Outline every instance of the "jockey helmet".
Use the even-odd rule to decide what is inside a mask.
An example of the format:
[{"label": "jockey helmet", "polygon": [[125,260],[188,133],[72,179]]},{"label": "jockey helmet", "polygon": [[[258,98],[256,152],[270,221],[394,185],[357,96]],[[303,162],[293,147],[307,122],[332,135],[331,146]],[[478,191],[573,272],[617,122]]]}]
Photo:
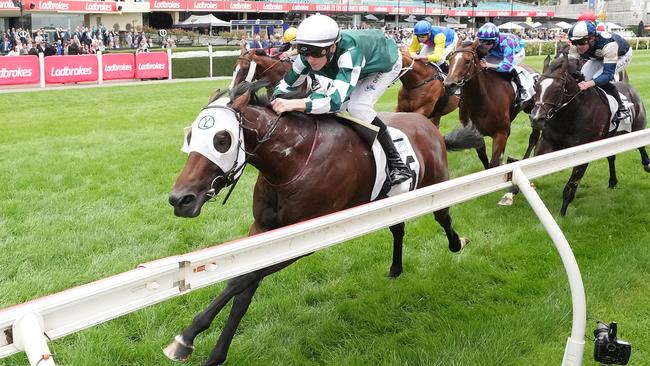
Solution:
[{"label": "jockey helmet", "polygon": [[500,34],[499,30],[495,24],[488,22],[479,28],[477,35],[478,40],[498,40],[500,35]]},{"label": "jockey helmet", "polygon": [[573,41],[574,40],[579,40],[591,36],[596,35],[596,27],[593,22],[587,21],[580,21],[571,27],[568,33],[568,38]]},{"label": "jockey helmet", "polygon": [[289,27],[284,31],[283,40],[286,43],[288,43],[292,41],[296,38],[297,32],[297,28],[293,27]]},{"label": "jockey helmet", "polygon": [[297,30],[296,39],[292,42],[298,45],[298,50],[300,54],[307,56],[319,57],[324,56],[328,53],[327,48],[340,40],[341,36],[339,26],[333,19],[328,16],[316,14],[307,18],[301,22]]},{"label": "jockey helmet", "polygon": [[421,20],[416,23],[413,31],[416,36],[420,36],[427,35],[431,32],[432,27],[431,23],[426,20]]}]

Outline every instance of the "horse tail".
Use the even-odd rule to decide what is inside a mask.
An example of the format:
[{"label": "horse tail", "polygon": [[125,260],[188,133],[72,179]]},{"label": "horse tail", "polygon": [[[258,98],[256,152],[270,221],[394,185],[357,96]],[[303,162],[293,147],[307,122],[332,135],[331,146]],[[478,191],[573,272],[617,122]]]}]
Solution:
[{"label": "horse tail", "polygon": [[485,148],[485,142],[482,135],[474,128],[470,127],[465,127],[463,128],[458,128],[446,135],[444,137],[445,144],[448,151],[458,151],[473,148]]}]

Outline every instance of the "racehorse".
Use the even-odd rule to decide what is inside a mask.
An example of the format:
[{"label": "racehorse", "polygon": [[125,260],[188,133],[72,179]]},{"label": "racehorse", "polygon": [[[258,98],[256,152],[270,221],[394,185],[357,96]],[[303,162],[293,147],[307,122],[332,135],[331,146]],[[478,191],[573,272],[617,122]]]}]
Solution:
[{"label": "racehorse", "polygon": [[236,64],[230,88],[232,88],[243,81],[250,81],[264,79],[268,81],[271,87],[276,86],[285,75],[292,67],[292,61],[280,59],[270,56],[262,49],[252,49],[247,51],[243,48]]},{"label": "racehorse", "polygon": [[[460,88],[461,92],[460,117],[462,125],[472,124],[482,135],[493,137],[492,154],[488,167],[495,167],[501,164],[510,130],[511,123],[521,110],[527,113],[531,111],[534,105],[534,100],[530,99],[520,107],[515,105],[515,92],[512,87],[509,80],[499,75],[493,70],[486,70],[480,66],[479,41],[477,40],[458,49],[450,56],[449,67],[449,73],[444,83],[445,89],[448,94],[453,94]],[[528,150],[532,151],[533,137],[536,131],[532,132]],[[530,66],[520,65],[532,73],[536,72]]]},{"label": "racehorse", "polygon": [[[457,108],[460,98],[455,95],[448,95],[445,91],[442,74],[439,68],[428,62],[416,62],[407,49],[401,48],[401,53],[403,70],[400,76],[401,86],[398,95],[398,102],[395,112],[413,112],[421,114],[430,119],[438,127],[442,116],[451,112]],[[488,160],[485,148],[485,143],[475,146],[478,155],[485,168],[488,168]]]},{"label": "racehorse", "polygon": [[[580,92],[578,84],[583,78],[576,66],[566,55],[562,55],[551,61],[549,56],[544,61],[543,73],[536,86],[538,99],[531,113],[531,121],[535,127],[542,130],[542,136],[535,150],[535,156],[558,150],[610,137],[618,134],[609,130],[612,115],[603,92],[593,87]],[[646,128],[646,111],[642,100],[636,90],[626,83],[616,83],[617,88],[633,104],[631,130],[636,131]],[[588,163],[573,168],[572,173],[564,189],[560,215],[565,216],[569,204],[573,201],[578,185],[588,166]],[[615,155],[608,158],[609,168],[609,188],[614,188],[618,182],[615,167]],[[650,160],[644,146],[640,148],[641,161],[646,172],[650,172]]]},{"label": "racehorse", "polygon": [[[251,235],[282,227],[369,202],[375,175],[375,163],[368,147],[352,129],[329,116],[317,117],[301,113],[275,114],[263,99],[255,94],[264,82],[241,83],[231,91],[232,102],[227,102],[219,92],[207,108],[217,114],[216,131],[206,135],[200,129],[202,119],[193,125],[193,132],[212,148],[224,154],[243,149],[259,172],[253,195],[253,222],[249,231]],[[174,360],[185,360],[190,356],[195,337],[207,328],[222,308],[234,297],[234,303],[231,312],[220,338],[205,365],[218,365],[225,361],[229,347],[237,327],[242,319],[261,280],[295,262],[299,258],[295,258],[230,280],[225,289],[206,310],[195,317],[193,321],[165,350],[165,355]],[[170,194],[169,200],[177,216],[194,217],[199,215],[203,204],[218,191],[233,183],[233,178],[244,163],[235,159],[233,165],[220,167],[204,156],[192,151]],[[428,186],[448,179],[447,160],[443,138],[434,125],[421,115],[412,113],[387,113],[380,116],[386,123],[399,128],[407,135],[421,163],[417,178],[418,186]],[[444,228],[451,251],[459,251],[468,242],[453,230],[449,208],[434,212],[435,219]],[[390,227],[393,237],[393,262],[388,276],[397,277],[402,273],[402,242],[404,234],[404,222]],[[239,146],[237,136],[243,135],[243,144]],[[188,139],[190,145],[193,137],[189,134]]]}]

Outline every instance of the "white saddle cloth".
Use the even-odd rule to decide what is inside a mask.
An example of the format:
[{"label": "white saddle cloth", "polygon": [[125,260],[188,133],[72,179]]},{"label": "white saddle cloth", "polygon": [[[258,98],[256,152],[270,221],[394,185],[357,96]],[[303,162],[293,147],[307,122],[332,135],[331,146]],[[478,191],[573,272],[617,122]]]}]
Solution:
[{"label": "white saddle cloth", "polygon": [[[398,185],[392,187],[387,196],[393,196],[413,190],[417,187],[418,176],[420,169],[420,164],[417,158],[410,142],[407,137],[402,131],[392,127],[387,127],[392,138],[397,151],[399,152],[403,162],[410,168],[413,177]],[[376,199],[380,192],[385,182],[388,177],[387,172],[387,162],[385,153],[376,138],[372,146],[372,150],[376,165],[376,178],[371,197],[371,201]]]}]

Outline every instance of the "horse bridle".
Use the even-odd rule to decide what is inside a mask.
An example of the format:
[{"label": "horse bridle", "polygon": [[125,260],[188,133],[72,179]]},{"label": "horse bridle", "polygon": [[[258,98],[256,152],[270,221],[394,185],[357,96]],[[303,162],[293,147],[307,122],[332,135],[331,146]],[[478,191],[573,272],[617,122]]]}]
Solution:
[{"label": "horse bridle", "polygon": [[451,58],[452,58],[458,53],[471,53],[472,55],[472,67],[478,69],[477,71],[469,75],[469,77],[466,77],[467,73],[469,73],[469,69],[468,71],[460,81],[456,83],[458,87],[462,87],[475,76],[480,73],[484,71],[484,69],[477,67],[480,65],[477,65],[476,60],[478,59],[478,55],[476,51],[474,50],[466,50],[460,49],[462,50],[457,50],[452,53],[450,57]]},{"label": "horse bridle", "polygon": [[223,109],[232,112],[235,116],[240,127],[239,131],[240,135],[237,140],[238,141],[237,150],[242,149],[241,134],[243,129],[255,132],[256,136],[256,145],[250,153],[243,147],[246,156],[243,163],[239,167],[237,158],[236,157],[232,167],[221,175],[216,176],[212,181],[206,194],[209,198],[208,201],[216,197],[216,190],[214,186],[218,179],[225,181],[225,186],[230,185],[230,189],[227,194],[222,204],[225,205],[241,176],[240,172],[244,169],[250,159],[256,152],[263,143],[269,140],[271,135],[275,130],[279,124],[282,113],[278,115],[276,119],[272,123],[270,127],[260,139],[257,131],[244,125],[243,120],[246,120],[240,112],[228,106],[216,105],[208,105],[202,109]]},{"label": "horse bridle", "polygon": [[[279,59],[278,59],[268,67],[261,72],[259,74],[259,78],[261,79],[265,73],[275,67],[278,63],[283,62],[283,60]],[[252,54],[250,59],[249,59],[245,56],[239,56],[238,59],[239,60],[249,61],[249,74],[250,72],[250,65],[254,63],[256,65],[258,64],[253,60],[253,56]],[[248,76],[247,75],[246,81],[253,81],[251,80],[247,80]]]},{"label": "horse bridle", "polygon": [[[435,80],[438,80],[443,81],[443,78],[441,76],[442,71],[436,66],[432,64],[428,63],[430,67],[437,71],[435,75],[428,78],[412,87],[407,87],[402,84],[402,87],[407,90],[413,90],[425,85]],[[415,63],[415,59],[412,59],[412,63],[407,68],[403,68],[402,70],[406,70],[400,74],[397,79],[401,78],[404,75],[409,71],[413,70],[413,64]]]},{"label": "horse bridle", "polygon": [[[555,102],[551,103],[551,102],[535,101],[535,107],[541,107],[545,105],[551,106],[551,110],[547,114],[546,118],[550,120],[550,119],[554,117],[556,113],[565,107],[573,101],[582,91],[581,89],[576,93],[572,95],[566,92],[566,86],[568,77],[566,71],[562,76],[548,75],[544,75],[539,79],[545,78],[558,80],[558,79],[562,81],[561,93],[558,93],[558,97],[557,97]],[[562,102],[568,98],[570,99],[566,102]]]}]

